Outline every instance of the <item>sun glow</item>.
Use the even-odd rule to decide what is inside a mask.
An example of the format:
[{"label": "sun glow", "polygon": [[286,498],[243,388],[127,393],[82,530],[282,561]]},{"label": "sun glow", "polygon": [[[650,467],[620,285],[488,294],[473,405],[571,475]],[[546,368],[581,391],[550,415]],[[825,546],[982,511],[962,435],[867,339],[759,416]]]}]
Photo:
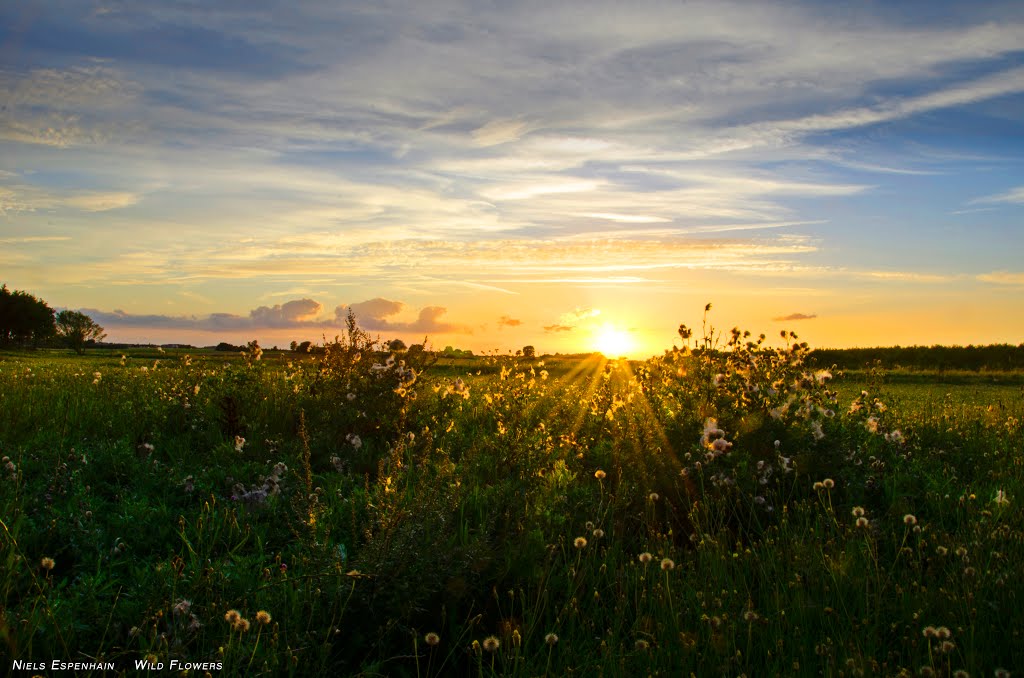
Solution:
[{"label": "sun glow", "polygon": [[613,326],[608,323],[596,329],[594,337],[594,348],[609,358],[617,358],[631,353],[635,348],[635,343],[629,332]]}]

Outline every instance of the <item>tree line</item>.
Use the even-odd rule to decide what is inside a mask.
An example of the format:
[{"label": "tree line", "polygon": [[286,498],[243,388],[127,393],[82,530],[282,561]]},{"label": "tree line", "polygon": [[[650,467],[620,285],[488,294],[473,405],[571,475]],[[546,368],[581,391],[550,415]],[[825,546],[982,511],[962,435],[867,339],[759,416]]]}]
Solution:
[{"label": "tree line", "polygon": [[809,356],[820,367],[835,367],[845,370],[852,370],[876,367],[889,370],[903,368],[942,371],[954,370],[973,371],[989,370],[994,371],[1024,370],[1024,345],[996,344],[992,345],[944,346],[901,346],[872,348],[814,349]]},{"label": "tree line", "polygon": [[10,291],[5,283],[0,289],[0,346],[7,348],[37,348],[43,346],[63,345],[82,353],[87,345],[100,341],[106,336],[104,329],[87,315],[75,310],[62,310],[57,312],[44,301],[27,292],[20,290]]}]

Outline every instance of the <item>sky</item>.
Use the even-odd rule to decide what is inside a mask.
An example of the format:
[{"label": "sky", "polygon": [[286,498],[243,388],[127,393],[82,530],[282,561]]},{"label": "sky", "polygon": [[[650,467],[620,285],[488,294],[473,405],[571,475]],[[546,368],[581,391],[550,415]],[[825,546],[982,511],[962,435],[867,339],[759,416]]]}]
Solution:
[{"label": "sky", "polygon": [[106,328],[109,341],[209,344],[257,339],[265,346],[334,337],[349,309],[372,335],[488,352],[536,346],[538,353],[589,351],[604,346],[640,358],[679,344],[679,323],[699,327],[706,302],[714,325],[772,335],[789,328],[813,346],[1024,343],[1024,2],[557,2],[382,2],[29,0],[0,5],[0,283],[38,295],[55,308],[82,309]]}]

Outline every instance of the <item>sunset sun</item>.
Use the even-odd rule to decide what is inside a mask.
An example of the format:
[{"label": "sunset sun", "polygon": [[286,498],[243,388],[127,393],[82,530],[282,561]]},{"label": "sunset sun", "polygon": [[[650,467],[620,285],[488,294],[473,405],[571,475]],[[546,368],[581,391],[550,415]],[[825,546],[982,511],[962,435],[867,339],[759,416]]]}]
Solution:
[{"label": "sunset sun", "polygon": [[636,346],[628,331],[606,324],[595,330],[594,341],[594,348],[609,358],[614,358],[629,354]]}]

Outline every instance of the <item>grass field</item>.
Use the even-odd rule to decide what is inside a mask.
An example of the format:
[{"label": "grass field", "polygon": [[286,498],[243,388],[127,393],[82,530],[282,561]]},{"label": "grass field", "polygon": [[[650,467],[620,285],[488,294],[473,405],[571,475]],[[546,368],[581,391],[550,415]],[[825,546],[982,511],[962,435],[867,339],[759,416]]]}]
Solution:
[{"label": "grass field", "polygon": [[796,343],[775,349],[736,337],[725,352],[694,349],[640,363],[495,357],[429,362],[425,356],[388,356],[357,330],[319,356],[132,351],[81,356],[54,352],[0,354],[0,651],[19,661],[112,662],[116,673],[134,673],[136,659],[172,669],[203,662],[190,675],[602,675],[828,675],[1000,675],[1024,663],[1022,480],[1024,476],[1024,391],[1020,375],[831,373],[806,366],[806,347]]}]

